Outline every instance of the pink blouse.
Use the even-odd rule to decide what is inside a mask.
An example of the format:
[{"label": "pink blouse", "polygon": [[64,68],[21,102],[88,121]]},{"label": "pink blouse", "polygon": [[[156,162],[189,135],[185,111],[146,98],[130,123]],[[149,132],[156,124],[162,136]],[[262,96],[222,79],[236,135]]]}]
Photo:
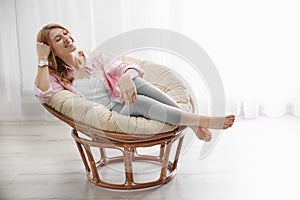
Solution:
[{"label": "pink blouse", "polygon": [[[97,51],[88,56],[84,54],[86,58],[86,62],[84,66],[86,70],[90,75],[95,77],[102,81],[110,92],[110,96],[112,101],[116,101],[121,103],[124,101],[121,97],[120,90],[119,92],[118,84],[123,74],[129,69],[135,69],[139,73],[139,77],[144,78],[144,72],[139,65],[130,62],[122,61],[98,51]],[[54,74],[50,74],[50,86],[47,91],[42,91],[34,84],[34,89],[35,95],[41,103],[48,103],[54,93],[65,89],[77,94],[81,95],[80,92],[75,89],[73,85],[65,84]],[[76,71],[70,67],[66,68],[76,77]]]}]

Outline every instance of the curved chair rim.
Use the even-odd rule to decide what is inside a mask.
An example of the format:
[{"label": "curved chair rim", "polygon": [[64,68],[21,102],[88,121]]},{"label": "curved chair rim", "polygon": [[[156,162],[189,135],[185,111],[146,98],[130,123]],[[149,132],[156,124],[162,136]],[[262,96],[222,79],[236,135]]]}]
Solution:
[{"label": "curved chair rim", "polygon": [[45,109],[56,117],[69,125],[73,128],[90,137],[96,136],[111,140],[111,141],[132,143],[139,142],[148,141],[152,141],[162,139],[164,138],[177,136],[183,134],[183,130],[187,127],[185,126],[180,126],[171,131],[162,133],[152,134],[142,135],[144,134],[130,134],[130,135],[125,133],[113,132],[106,131],[85,125],[80,122],[76,122],[72,119],[60,113],[50,106],[44,103],[42,105]]}]

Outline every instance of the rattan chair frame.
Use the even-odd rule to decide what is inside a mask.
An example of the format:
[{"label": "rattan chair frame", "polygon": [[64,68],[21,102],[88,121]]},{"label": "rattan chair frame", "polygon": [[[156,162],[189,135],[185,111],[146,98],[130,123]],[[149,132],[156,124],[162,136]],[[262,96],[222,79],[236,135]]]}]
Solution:
[{"label": "rattan chair frame", "polygon": [[[42,104],[44,108],[57,118],[71,126],[72,128],[71,134],[74,139],[83,163],[86,171],[88,180],[94,184],[105,188],[121,190],[125,190],[140,189],[163,185],[171,181],[175,176],[177,169],[181,149],[187,127],[179,127],[172,131],[164,133],[149,135],[132,135],[121,133],[117,133],[100,130],[75,121],[72,119],[61,114],[48,105],[46,104]],[[136,161],[149,161],[161,165],[161,168],[159,178],[156,180],[144,182],[137,182],[134,177],[133,164]],[[108,166],[112,163],[118,163],[123,162],[124,164],[125,182],[121,184],[116,184],[103,180],[99,174],[99,172],[103,167]],[[141,147],[151,147],[156,145],[160,146],[159,155],[155,156],[151,155],[142,155],[138,153],[137,149]],[[123,156],[117,156],[111,157],[107,155],[107,150],[109,148],[121,150]],[[100,159],[96,161],[91,148],[99,148]],[[176,148],[175,153],[174,160],[170,161],[170,154],[171,148]]]}]

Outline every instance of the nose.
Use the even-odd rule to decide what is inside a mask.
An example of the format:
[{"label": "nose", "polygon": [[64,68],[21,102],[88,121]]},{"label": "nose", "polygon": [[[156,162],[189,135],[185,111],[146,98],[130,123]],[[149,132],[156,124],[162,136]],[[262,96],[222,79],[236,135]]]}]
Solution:
[{"label": "nose", "polygon": [[61,34],[61,37],[64,42],[67,42],[69,38],[69,36],[67,35]]},{"label": "nose", "polygon": [[68,41],[69,37],[65,35],[63,37],[63,41],[66,42]]}]

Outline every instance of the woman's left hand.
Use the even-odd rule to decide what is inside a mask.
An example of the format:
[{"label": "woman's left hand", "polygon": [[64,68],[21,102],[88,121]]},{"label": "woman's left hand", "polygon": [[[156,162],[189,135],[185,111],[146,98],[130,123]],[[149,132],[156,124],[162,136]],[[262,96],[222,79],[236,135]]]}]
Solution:
[{"label": "woman's left hand", "polygon": [[124,100],[126,105],[132,105],[134,103],[137,94],[135,85],[132,79],[130,74],[124,74],[124,75],[120,80],[120,81],[118,85],[120,89],[121,95]]}]

